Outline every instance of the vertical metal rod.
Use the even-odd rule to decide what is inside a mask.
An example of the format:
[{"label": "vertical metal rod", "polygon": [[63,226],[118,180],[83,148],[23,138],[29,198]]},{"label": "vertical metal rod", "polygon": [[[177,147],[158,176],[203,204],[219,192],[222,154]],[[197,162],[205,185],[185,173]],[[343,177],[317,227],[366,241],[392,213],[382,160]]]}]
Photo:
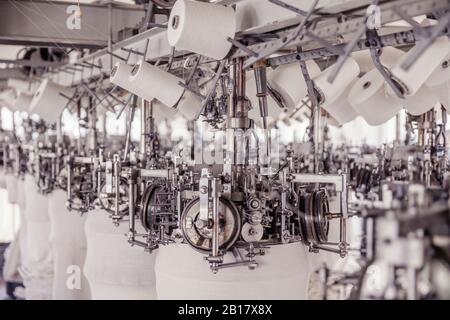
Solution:
[{"label": "vertical metal rod", "polygon": [[131,242],[135,240],[135,208],[134,204],[135,200],[134,187],[135,183],[133,175],[131,172],[131,176],[128,182],[128,189],[129,197],[128,201],[129,209],[129,230],[130,234],[129,239]]},{"label": "vertical metal rod", "polygon": [[69,159],[69,163],[68,163],[66,168],[67,172],[67,203],[66,205],[69,210],[71,209],[72,193],[72,167]]},{"label": "vertical metal rod", "polygon": [[[213,224],[212,247],[212,256],[216,258],[219,254],[219,203],[218,186],[219,182],[217,178],[213,178],[212,185],[212,192],[213,200],[212,198],[213,212]],[[217,263],[213,263],[213,266],[217,266]]]},{"label": "vertical metal rod", "polygon": [[126,143],[125,145],[124,160],[128,159],[131,140],[131,128],[134,117],[136,105],[137,105],[137,96],[133,94],[132,100],[130,106],[129,119],[127,125]]},{"label": "vertical metal rod", "polygon": [[143,99],[142,98],[141,111],[141,125],[140,132],[141,130],[140,139],[140,156],[141,162],[144,162],[147,152],[147,147],[146,143],[147,139],[147,133],[148,135],[147,129],[148,125],[147,124],[147,119],[148,119],[151,112],[151,104],[150,102]]},{"label": "vertical metal rod", "polygon": [[120,165],[120,161],[119,156],[115,155],[113,160],[114,160],[114,169],[115,197],[115,218],[117,219],[120,217],[119,212],[120,198],[119,200],[120,194],[120,169],[121,171]]},{"label": "vertical metal rod", "polygon": [[[112,13],[113,9],[112,5],[112,1],[111,0],[108,4],[108,48],[109,52],[112,52],[113,36],[113,28]],[[110,70],[112,70],[113,66],[113,55],[110,55]]]},{"label": "vertical metal rod", "polygon": [[395,144],[398,145],[401,143],[400,138],[400,132],[401,122],[400,115],[401,114],[397,113],[395,119],[396,120],[395,125]]}]

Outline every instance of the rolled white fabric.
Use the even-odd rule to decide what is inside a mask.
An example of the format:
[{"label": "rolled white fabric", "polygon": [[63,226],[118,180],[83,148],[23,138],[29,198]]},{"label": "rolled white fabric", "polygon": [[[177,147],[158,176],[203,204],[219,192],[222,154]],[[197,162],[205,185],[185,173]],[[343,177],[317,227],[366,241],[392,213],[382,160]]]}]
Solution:
[{"label": "rolled white fabric", "polygon": [[350,90],[348,97],[348,100],[355,110],[369,125],[376,126],[380,125],[387,121],[396,115],[402,108],[397,99],[388,94],[386,89],[384,77],[376,69],[374,69],[367,73],[356,82]]},{"label": "rolled white fabric", "polygon": [[66,206],[66,193],[62,190],[55,190],[49,196],[48,204],[51,229],[50,230],[50,240],[54,262],[54,274],[52,295],[52,299],[63,300],[81,300],[90,299],[90,292],[89,285],[83,271],[86,254],[86,242],[84,228],[85,221],[87,216],[74,212],[70,212]]},{"label": "rolled white fabric", "polygon": [[[31,114],[35,113],[43,120],[49,123],[54,123],[60,116],[62,112],[68,103],[68,98],[72,98],[73,90],[69,88],[61,86],[55,83],[48,79],[44,79],[39,87],[36,91],[32,100],[29,110]],[[60,95],[63,94],[64,96]]]},{"label": "rolled white fabric", "polygon": [[[267,250],[265,256],[257,256],[256,259],[259,263],[259,267],[253,270],[243,267],[221,269],[216,275],[212,273],[208,264],[204,259],[204,255],[185,244],[174,244],[160,248],[157,255],[155,268],[158,299],[171,299],[182,300],[186,299],[203,300],[234,299],[232,300],[253,299],[306,299],[309,274],[309,267],[305,247],[299,243],[275,246]],[[228,253],[225,258],[227,263],[232,260],[232,254]]]},{"label": "rolled white fabric", "polygon": [[402,65],[405,60],[415,52],[415,47],[411,49],[408,53],[401,58],[391,70],[391,72],[395,80],[399,82],[406,91],[405,95],[410,96],[415,95],[425,82],[440,65],[450,51],[450,42],[447,36],[443,36],[436,39],[416,60],[408,71],[403,70]]},{"label": "rolled white fabric", "polygon": [[314,78],[315,87],[321,96],[320,101],[323,104],[330,104],[334,102],[341,94],[358,76],[360,72],[359,67],[355,60],[349,56],[345,62],[338,74],[333,83],[328,82],[329,75],[334,71],[335,65],[331,66],[323,71],[321,74]]},{"label": "rolled white fabric", "polygon": [[132,91],[132,87],[130,82],[130,78],[131,72],[133,67],[123,62],[117,62],[111,71],[110,80],[110,82],[128,91]]},{"label": "rolled white fabric", "polygon": [[157,99],[167,106],[172,107],[179,101],[185,89],[178,84],[179,81],[183,82],[183,79],[177,77],[165,71],[142,60],[140,60],[133,68],[130,78],[130,83],[131,87],[129,91],[146,100],[151,101],[155,98]]},{"label": "rolled white fabric", "polygon": [[[118,300],[139,299],[153,299],[156,297],[154,267],[155,253],[150,254],[139,247],[131,247],[127,240],[126,234],[128,230],[128,223],[125,222],[116,227],[108,216],[108,212],[101,210],[95,210],[88,213],[85,225],[85,230],[87,242],[87,254],[84,266],[84,272],[88,280],[91,291],[91,295],[92,299]],[[137,229],[142,233],[139,223],[136,223]]]},{"label": "rolled white fabric", "polygon": [[224,59],[233,45],[226,39],[235,37],[236,30],[236,21],[234,9],[217,4],[188,0],[178,0],[173,7],[169,18],[167,35],[169,44],[179,49],[188,50],[209,57],[219,60]]}]

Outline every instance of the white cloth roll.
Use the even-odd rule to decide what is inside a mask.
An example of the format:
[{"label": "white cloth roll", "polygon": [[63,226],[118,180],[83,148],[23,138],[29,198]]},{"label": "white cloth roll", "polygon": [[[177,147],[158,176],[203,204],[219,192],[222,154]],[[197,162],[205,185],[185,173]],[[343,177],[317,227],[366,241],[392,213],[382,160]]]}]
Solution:
[{"label": "white cloth roll", "polygon": [[155,98],[169,107],[173,107],[179,100],[184,92],[184,88],[179,85],[178,82],[184,82],[183,79],[177,77],[159,68],[141,60],[133,67],[133,68],[130,78],[131,87],[129,91],[148,101],[150,101]]},{"label": "white cloth roll", "polygon": [[[358,115],[358,114],[348,100],[348,95],[351,89],[353,84],[355,84],[357,80],[354,80],[342,93],[335,101],[329,104],[325,102],[321,107],[326,110],[339,125],[342,125],[355,119]],[[330,124],[334,123],[331,120]]]},{"label": "white cloth roll", "polygon": [[180,49],[187,50],[209,57],[219,60],[224,59],[233,45],[226,39],[234,38],[236,31],[236,20],[233,8],[211,3],[206,3],[198,1],[186,0],[178,0],[173,7],[169,18],[167,35],[169,44]]},{"label": "white cloth roll", "polygon": [[85,276],[82,271],[86,255],[86,242],[84,228],[85,221],[87,216],[74,212],[70,212],[66,207],[66,193],[62,190],[55,190],[49,197],[48,203],[51,228],[50,231],[50,240],[54,262],[54,274],[52,296],[53,299],[61,300],[71,300],[90,299],[90,294],[89,285]]},{"label": "white cloth roll", "polygon": [[[57,121],[57,120],[68,103],[68,98],[71,98],[73,94],[73,90],[69,88],[61,86],[55,83],[48,79],[44,79],[39,87],[36,91],[33,98],[29,109],[29,113],[33,113],[37,114],[40,118],[49,123],[53,123]],[[63,97],[61,94],[65,95],[67,97]]]},{"label": "white cloth roll", "polygon": [[123,62],[117,62],[113,68],[111,72],[110,78],[110,82],[128,91],[131,91],[132,87],[130,82],[130,78],[131,72],[133,67]]},{"label": "white cloth roll", "polygon": [[399,103],[407,110],[407,112],[413,115],[420,115],[430,110],[435,106],[438,101],[437,96],[427,86],[423,85],[417,92],[414,96],[406,96],[405,99],[398,99]]},{"label": "white cloth roll", "polygon": [[415,47],[413,48],[405,55],[392,67],[391,72],[394,78],[407,90],[406,95],[411,96],[417,93],[417,92],[434,71],[436,70],[448,54],[450,50],[450,43],[447,36],[443,36],[436,39],[416,60],[408,71],[403,70],[402,65],[405,60],[415,52]]},{"label": "white cloth roll", "polygon": [[396,99],[386,92],[385,80],[376,68],[367,73],[356,82],[351,89],[348,96],[348,100],[355,110],[369,125],[374,126],[380,125],[395,116],[402,108]]},{"label": "white cloth roll", "polygon": [[[127,240],[126,234],[128,231],[128,222],[122,222],[117,228],[109,217],[107,212],[102,210],[95,210],[88,213],[85,226],[85,230],[87,242],[87,253],[84,268],[84,272],[89,282],[92,299],[153,299],[156,297],[154,267],[155,253],[150,254],[139,247],[131,247]],[[135,223],[139,233],[143,233],[138,223]]]},{"label": "white cloth roll", "polygon": [[321,97],[321,103],[331,104],[336,100],[347,87],[353,81],[357,78],[360,72],[359,67],[355,60],[349,56],[345,62],[338,74],[333,83],[328,82],[329,75],[334,71],[335,65],[331,66],[323,71],[321,74],[314,78],[315,87],[318,91]]},{"label": "white cloth roll", "polygon": [[[216,274],[212,274],[208,263],[204,260],[204,256],[187,245],[183,244],[175,244],[163,247],[158,250],[155,267],[158,299],[171,299],[182,300],[186,299],[203,300],[234,299],[234,300],[251,299],[306,299],[309,274],[309,267],[305,247],[299,243],[275,246],[268,249],[265,255],[255,257],[260,264],[254,271],[244,267],[222,269]],[[228,253],[225,258],[227,262],[231,261],[232,254]]]}]

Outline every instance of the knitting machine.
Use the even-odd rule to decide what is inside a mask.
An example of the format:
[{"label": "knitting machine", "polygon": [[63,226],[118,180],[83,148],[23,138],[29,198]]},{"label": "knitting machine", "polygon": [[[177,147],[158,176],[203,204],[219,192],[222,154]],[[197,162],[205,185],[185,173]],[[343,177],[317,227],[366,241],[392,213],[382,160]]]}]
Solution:
[{"label": "knitting machine", "polygon": [[[344,258],[351,256],[357,261],[358,271],[339,273],[323,268],[324,298],[337,288],[350,291],[345,297],[385,299],[420,299],[449,297],[448,286],[442,286],[433,272],[437,265],[444,266],[442,273],[448,280],[450,227],[449,214],[449,177],[448,148],[446,135],[448,94],[431,99],[446,74],[450,49],[448,34],[450,17],[448,0],[419,0],[372,1],[347,9],[325,10],[315,1],[305,10],[278,0],[267,1],[294,15],[289,21],[237,32],[234,18],[241,1],[153,1],[150,7],[165,15],[163,24],[155,23],[155,12],[148,12],[139,34],[82,57],[75,63],[55,69],[45,76],[55,82],[64,74],[73,74],[71,84],[76,90],[61,92],[47,84],[35,95],[34,111],[39,109],[39,96],[53,90],[65,98],[57,107],[77,113],[78,127],[86,132],[70,142],[63,138],[60,119],[54,126],[40,124],[38,136],[13,143],[14,135],[3,135],[1,152],[3,167],[18,173],[26,170],[34,175],[39,189],[46,194],[59,187],[67,190],[67,208],[82,213],[98,208],[105,209],[115,224],[129,223],[128,242],[151,253],[158,248],[175,243],[184,244],[203,254],[214,274],[225,268],[245,266],[252,270],[258,267],[258,256],[264,255],[269,247],[301,242],[313,253],[327,251]],[[358,115],[374,127],[395,119],[395,140],[380,145],[336,143],[330,130],[354,120]],[[229,22],[235,29],[219,30],[213,44],[205,46],[206,26],[189,25],[179,10],[180,5],[188,12],[208,8],[212,14],[203,18]],[[126,114],[126,133],[119,146],[112,144],[107,135],[100,139],[97,123],[102,107],[118,118]],[[188,133],[174,141],[161,139],[161,114],[170,119],[174,113],[184,118]],[[301,139],[285,144],[280,139],[280,131],[298,121],[308,123]],[[169,33],[170,52],[152,52],[152,31]],[[360,221],[363,234],[360,243],[349,243],[348,224],[354,217]],[[426,59],[438,56],[435,67],[421,82],[417,65],[427,66]],[[135,112],[140,111],[140,138],[137,145],[132,142],[131,133]],[[338,221],[338,239],[329,236],[332,220]],[[406,22],[392,32],[386,25],[400,20]],[[197,36],[186,44],[184,28]],[[374,269],[379,271],[374,285],[372,274]],[[224,262],[230,252],[235,260]],[[138,232],[137,223],[146,231]]]}]

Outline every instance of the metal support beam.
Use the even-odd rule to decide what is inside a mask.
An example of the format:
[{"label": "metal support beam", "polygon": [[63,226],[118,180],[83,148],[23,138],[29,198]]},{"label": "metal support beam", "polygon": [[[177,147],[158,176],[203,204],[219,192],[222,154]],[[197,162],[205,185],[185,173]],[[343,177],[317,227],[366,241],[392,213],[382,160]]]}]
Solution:
[{"label": "metal support beam", "polygon": [[[67,9],[71,6],[77,6],[77,2],[44,1],[40,0],[2,0],[0,4],[0,44],[28,45],[39,46],[50,46],[88,48],[104,48],[108,43],[108,21],[109,15],[108,4],[80,4],[81,11],[80,28],[76,29],[71,23],[75,19],[74,12]],[[144,15],[144,7],[139,5],[128,5],[112,2],[112,18],[114,22],[112,27],[113,41],[117,41],[118,32],[126,28],[135,28]]]}]

